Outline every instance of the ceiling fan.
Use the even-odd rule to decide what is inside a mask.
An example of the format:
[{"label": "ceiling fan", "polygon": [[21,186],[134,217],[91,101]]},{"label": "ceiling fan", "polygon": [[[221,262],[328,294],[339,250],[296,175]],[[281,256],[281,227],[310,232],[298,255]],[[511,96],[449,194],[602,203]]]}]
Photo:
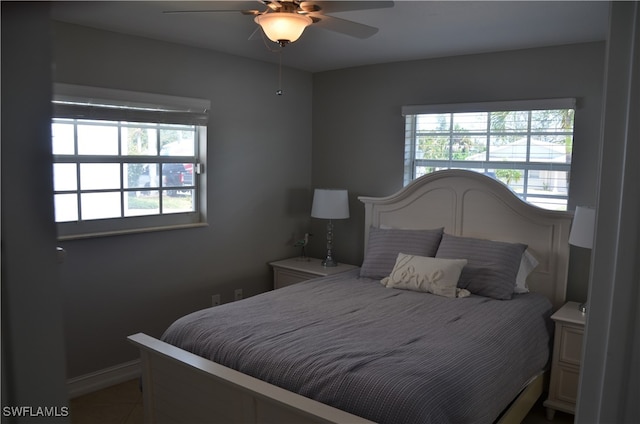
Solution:
[{"label": "ceiling fan", "polygon": [[306,27],[313,24],[321,28],[337,32],[357,38],[367,38],[377,33],[378,28],[348,20],[326,15],[328,13],[393,7],[394,1],[312,1],[290,0],[257,0],[267,7],[263,10],[253,9],[228,9],[229,5],[237,4],[239,2],[214,2],[211,9],[187,10],[168,10],[163,13],[197,13],[220,12],[240,12],[246,15],[254,16],[254,20],[263,30],[267,38],[283,47],[297,40],[302,34]]}]

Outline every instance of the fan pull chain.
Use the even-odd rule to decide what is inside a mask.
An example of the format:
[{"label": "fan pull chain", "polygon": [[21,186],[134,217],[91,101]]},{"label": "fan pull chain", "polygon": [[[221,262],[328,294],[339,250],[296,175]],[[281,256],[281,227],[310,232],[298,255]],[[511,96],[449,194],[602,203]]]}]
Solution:
[{"label": "fan pull chain", "polygon": [[283,95],[282,84],[282,53],[285,46],[279,46],[278,50],[270,48],[272,44],[268,41],[264,33],[264,31],[260,31],[262,38],[264,44],[267,50],[273,53],[277,53],[279,56],[278,80],[278,88],[275,93],[279,96]]},{"label": "fan pull chain", "polygon": [[278,79],[278,89],[276,90],[276,94],[280,97],[283,93],[282,86],[282,49],[278,52],[279,56],[279,60]]}]

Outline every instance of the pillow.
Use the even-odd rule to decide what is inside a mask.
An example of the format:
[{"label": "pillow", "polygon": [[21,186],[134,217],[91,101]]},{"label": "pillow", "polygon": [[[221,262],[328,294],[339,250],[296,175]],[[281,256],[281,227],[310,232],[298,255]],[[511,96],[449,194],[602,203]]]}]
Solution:
[{"label": "pillow", "polygon": [[399,253],[396,261],[390,276],[381,280],[381,283],[388,288],[394,288],[431,293],[442,296],[453,298],[457,297],[457,283],[463,268],[467,263],[467,259],[439,259],[431,257],[426,257],[410,255]]},{"label": "pillow", "polygon": [[364,260],[360,272],[360,276],[365,277],[379,279],[386,277],[391,273],[398,255],[401,251],[406,254],[434,257],[443,233],[443,228],[424,230],[383,229],[371,227],[369,231],[369,238]]},{"label": "pillow", "polygon": [[444,233],[435,258],[458,259],[467,259],[468,263],[462,271],[459,282],[458,287],[469,290],[473,294],[504,300],[511,299],[515,287],[516,279],[522,256],[527,246],[519,243],[510,243],[473,238],[455,236]]},{"label": "pillow", "polygon": [[528,293],[529,291],[526,281],[529,274],[536,268],[539,263],[535,257],[528,251],[530,250],[525,250],[522,256],[519,268],[516,279],[516,285],[514,289],[514,293]]}]

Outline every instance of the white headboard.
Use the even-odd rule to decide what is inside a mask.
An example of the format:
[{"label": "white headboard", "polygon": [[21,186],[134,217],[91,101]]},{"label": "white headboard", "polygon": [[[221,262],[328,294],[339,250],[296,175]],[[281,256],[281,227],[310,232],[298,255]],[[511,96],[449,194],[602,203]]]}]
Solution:
[{"label": "white headboard", "polygon": [[415,180],[397,193],[387,197],[358,197],[365,204],[365,253],[367,245],[370,226],[377,227],[384,226],[409,229],[427,229],[444,227],[445,232],[453,235],[527,244],[529,250],[540,263],[527,280],[530,290],[548,296],[556,309],[565,302],[569,251],[568,240],[572,216],[572,212],[544,210],[524,202],[503,184],[487,176],[472,171],[456,170],[445,170],[429,174]]}]

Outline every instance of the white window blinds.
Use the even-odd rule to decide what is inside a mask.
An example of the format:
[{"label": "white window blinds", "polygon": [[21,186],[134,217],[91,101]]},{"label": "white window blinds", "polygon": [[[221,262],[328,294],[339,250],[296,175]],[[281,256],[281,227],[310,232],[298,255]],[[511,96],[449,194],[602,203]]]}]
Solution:
[{"label": "white window blinds", "polygon": [[506,101],[470,103],[441,104],[421,105],[404,105],[401,110],[403,116],[412,115],[442,113],[488,112],[497,111],[543,110],[558,109],[575,109],[576,102],[575,98],[558,98],[554,99],[545,99]]},{"label": "white window blinds", "polygon": [[137,122],[154,122],[170,124],[180,124],[206,126],[209,118],[210,102],[209,100],[112,89],[74,85],[64,84],[54,84],[53,109],[53,117],[61,118]]}]

